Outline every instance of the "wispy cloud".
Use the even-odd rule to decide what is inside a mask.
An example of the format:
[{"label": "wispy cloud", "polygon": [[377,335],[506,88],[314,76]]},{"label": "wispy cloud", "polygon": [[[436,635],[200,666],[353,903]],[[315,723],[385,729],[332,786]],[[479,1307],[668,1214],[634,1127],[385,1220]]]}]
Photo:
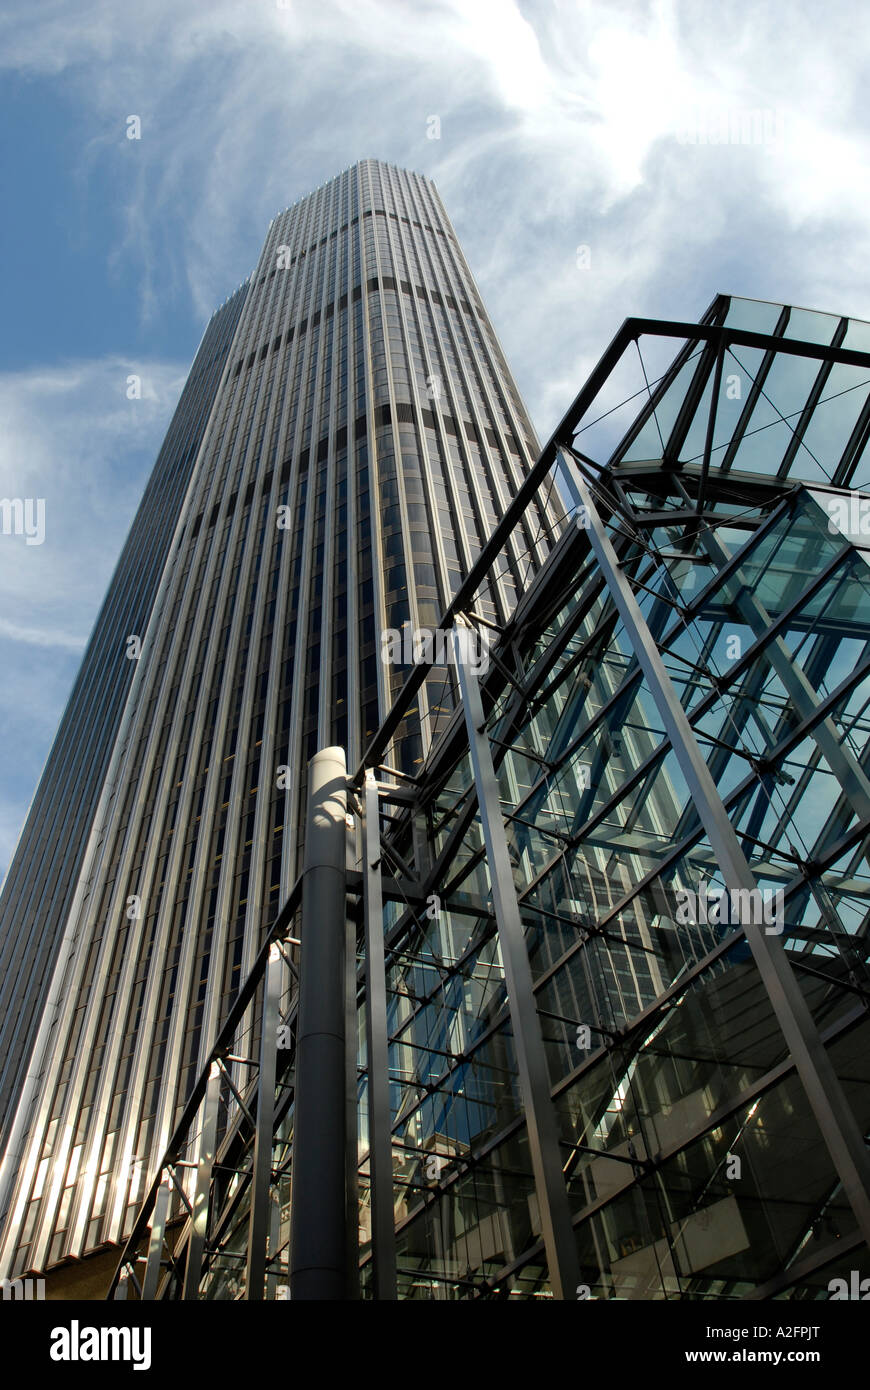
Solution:
[{"label": "wispy cloud", "polygon": [[[0,66],[63,96],[75,128],[78,233],[108,246],[106,273],[136,277],[143,324],[156,324],[181,298],[199,325],[251,269],[273,214],[360,157],[376,156],[425,172],[436,180],[539,432],[547,435],[626,314],[695,318],[719,289],[870,317],[868,117],[865,100],[870,34],[851,1],[768,0],[711,7],[691,0],[302,0],[144,0],[121,6],[110,0],[46,0],[0,14]],[[180,387],[185,366],[128,361],[133,325],[118,324],[117,356],[0,377],[0,496],[45,497],[47,536],[42,547],[0,536],[2,648],[68,664],[91,625]],[[686,132],[748,119],[755,112],[775,117],[777,138],[759,144],[692,142]],[[142,400],[125,399],[128,374],[142,374]],[[126,139],[129,115],[141,118],[141,140]],[[429,116],[440,116],[440,139],[426,138]],[[9,734],[14,713],[7,703],[0,725]]]},{"label": "wispy cloud", "polygon": [[[177,364],[135,362],[116,357],[0,375],[0,498],[41,503],[44,511],[44,538],[32,545],[8,523],[0,537],[0,593],[4,598],[0,634],[4,641],[80,650],[92,624],[182,384],[184,370]],[[140,398],[126,398],[138,389]]]},{"label": "wispy cloud", "polygon": [[[863,95],[870,34],[843,0],[825,5],[824,24],[808,0],[789,5],[787,24],[779,2],[711,8],[684,0],[519,4],[512,0],[454,0],[410,5],[394,0],[207,1],[143,0],[131,7],[86,0],[20,11],[0,22],[0,44],[8,66],[62,80],[75,91],[90,136],[88,160],[108,163],[118,177],[118,258],[139,264],[143,312],[153,316],[168,289],[186,285],[201,320],[249,270],[272,214],[359,157],[371,154],[424,170],[436,178],[540,430],[547,431],[618,324],[629,311],[695,317],[718,289],[870,314],[870,295],[859,272],[868,259],[868,157]],[[678,138],[688,123],[764,110],[776,113],[785,135],[776,146],[692,145]],[[126,140],[126,116],[142,117],[142,140]],[[429,114],[441,116],[441,140],[425,137]],[[576,265],[580,243],[592,250],[589,269]]]},{"label": "wispy cloud", "polygon": [[[113,357],[0,375],[0,499],[44,499],[45,533],[41,544],[28,545],[23,535],[0,534],[0,744],[16,756],[4,760],[0,802],[0,878],[8,861],[107,586],[182,385],[186,368],[174,363],[140,362]],[[139,376],[141,397],[127,400],[129,377]]]},{"label": "wispy cloud", "polygon": [[87,642],[87,634],[78,636],[65,630],[51,630],[43,628],[26,627],[0,617],[0,638],[7,638],[11,641],[42,647],[60,648],[82,654]]}]

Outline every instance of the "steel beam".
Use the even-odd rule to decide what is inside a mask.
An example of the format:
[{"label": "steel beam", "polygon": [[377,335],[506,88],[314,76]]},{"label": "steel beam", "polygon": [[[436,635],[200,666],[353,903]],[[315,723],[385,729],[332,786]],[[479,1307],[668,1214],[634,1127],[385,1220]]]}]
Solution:
[{"label": "steel beam", "polygon": [[[268,1217],[269,1227],[269,1250],[273,1259],[280,1246],[281,1210],[279,1188],[270,1188]],[[273,1264],[267,1265],[265,1281],[266,1289],[265,1297],[267,1301],[284,1301],[284,1295],[279,1295],[279,1287],[287,1289],[285,1272]]]},{"label": "steel beam", "polygon": [[264,987],[258,1083],[256,1126],[249,1219],[246,1271],[246,1297],[248,1301],[263,1301],[264,1291],[272,1161],[280,995],[282,976],[282,958],[278,943],[273,943],[270,949]]},{"label": "steel beam", "polygon": [[[172,1174],[172,1166],[192,1127],[206,1088],[211,1065],[211,1059],[198,1076],[162,1157],[158,1173],[144,1199],[124,1246],[117,1270],[106,1298],[111,1298],[121,1269],[135,1254],[146,1232],[161,1173],[165,1170]],[[271,941],[287,931],[298,908],[301,897],[301,877],[297,879],[287,899],[271,926],[255,963],[239,990],[211,1051],[210,1058],[232,1051],[235,1036],[266,967]],[[186,1198],[180,1188],[185,1203]]]},{"label": "steel beam", "polygon": [[[708,343],[739,346],[834,363],[870,368],[870,353],[749,331],[713,323],[690,323],[629,317],[623,323],[534,463],[438,623],[443,630],[473,601],[493,563],[537,491],[545,481],[589,409],[610,378],[626,348],[643,334],[656,338],[683,339],[689,344]],[[359,782],[366,767],[380,762],[431,666],[423,662],[415,665],[381,725],[367,747],[354,780]],[[741,488],[747,485],[742,477]]]},{"label": "steel beam", "polygon": [[[815,741],[846,797],[862,820],[870,819],[870,780],[829,715],[812,726],[810,737]],[[764,645],[760,658],[768,663],[782,684],[790,701],[802,720],[812,720],[818,709],[817,697],[805,672],[793,658],[781,633],[782,625],[778,625],[776,635]],[[759,642],[765,631],[773,626],[771,619],[739,567],[734,570],[734,607]],[[731,558],[713,529],[699,531],[699,542],[714,562],[720,565]]]},{"label": "steel beam", "polygon": [[[728,889],[757,889],[757,885],[681,703],[624,572],[620,566],[585,479],[568,454],[564,454],[564,467],[578,500],[586,509],[589,539],[644,675]],[[835,1167],[865,1240],[870,1244],[870,1154],[779,938],[766,934],[762,926],[752,922],[741,924],[778,1022]]]},{"label": "steel beam", "polygon": [[555,1299],[575,1299],[579,1273],[578,1261],[566,1186],[560,1161],[556,1115],[550,1094],[551,1086],[540,1023],[535,1004],[532,976],[515,889],[491,749],[487,738],[479,683],[471,665],[469,630],[460,620],[452,631],[453,651],[458,675],[485,844],[519,1074],[519,1080],[551,1286]]},{"label": "steel beam", "polygon": [[366,954],[366,1024],[369,1148],[375,1299],[396,1300],[396,1266],[392,1153],[392,1130],[387,1033],[387,1013],[381,871],[380,820],[377,780],[370,770],[365,777],[363,834],[364,863],[364,903]]},{"label": "steel beam", "polygon": [[163,1182],[158,1188],[150,1224],[148,1251],[142,1289],[142,1301],[151,1301],[156,1299],[162,1263],[163,1248],[171,1187],[169,1182]]},{"label": "steel beam", "polygon": [[211,1065],[203,1108],[203,1117],[197,1162],[195,1189],[182,1296],[184,1300],[198,1300],[208,1222],[210,1190],[215,1153],[221,1078],[221,1069],[216,1060]]},{"label": "steel beam", "polygon": [[291,1214],[290,1284],[292,1300],[342,1300],[346,1299],[347,1219],[345,1156],[346,1141],[345,1014],[347,777],[344,749],[332,746],[318,752],[310,762],[306,834],[302,885],[301,966],[297,1033],[296,1100],[293,1147]]},{"label": "steel beam", "polygon": [[[346,1046],[345,1054],[345,1187],[347,1216],[346,1229],[346,1299],[356,1302],[360,1296],[359,1261],[359,1156],[358,1133],[359,1083],[357,1036],[358,1026],[357,920],[348,913],[346,920],[344,997]],[[357,858],[349,843],[348,874],[356,868]],[[354,892],[348,876],[348,892]],[[360,823],[359,836],[361,842],[362,827]],[[360,881],[357,894],[363,889]]]}]

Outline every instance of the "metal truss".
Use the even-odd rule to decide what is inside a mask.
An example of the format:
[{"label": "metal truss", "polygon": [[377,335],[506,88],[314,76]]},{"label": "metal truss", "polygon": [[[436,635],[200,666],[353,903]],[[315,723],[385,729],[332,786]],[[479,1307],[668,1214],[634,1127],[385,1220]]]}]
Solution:
[{"label": "metal truss", "polygon": [[[344,809],[334,817],[329,905],[300,880],[272,928],[192,1094],[128,1239],[114,1288],[143,1297],[272,1297],[287,1283],[306,1299],[305,1270],[329,1268],[319,1295],[335,1298],[574,1296],[592,1272],[601,1298],[634,1278],[653,1242],[666,1269],[658,1296],[756,1298],[805,1288],[870,1236],[870,1182],[862,1096],[836,1059],[867,1030],[870,796],[865,684],[870,672],[870,625],[829,603],[838,586],[861,582],[863,559],[846,543],[826,549],[819,567],[772,604],[752,588],[797,517],[809,529],[807,459],[837,488],[854,482],[870,435],[870,390],[837,456],[820,462],[806,440],[840,366],[870,370],[870,355],[847,347],[848,321],[837,321],[828,344],[788,337],[792,312],[782,308],[770,334],[735,326],[728,297],[719,296],[699,324],[627,319],[539,457],[439,623],[452,631],[460,700],[416,778],[391,766],[392,742],[431,667],[417,663],[357,768],[343,779]],[[694,1268],[683,1231],[722,1197],[721,1156],[699,1178],[691,1167],[715,1131],[745,1144],[758,1106],[770,1104],[799,1078],[830,1165],[782,1268],[762,1252],[753,1280]],[[478,595],[505,543],[540,487],[554,477],[583,522],[564,532],[497,638],[485,676],[462,658]],[[673,899],[689,865],[748,893],[764,881],[781,884],[788,919],[782,941],[748,922],[723,933],[676,930]],[[702,1078],[735,1047],[742,1079],[671,1136],[657,1139],[647,1092],[660,1055]],[[643,404],[599,463],[580,446],[597,400],[632,350],[644,368]],[[709,997],[724,1016],[743,1005],[760,1037],[756,1071],[723,1033],[708,1058],[698,1044],[662,1046],[695,999]],[[788,438],[763,473],[740,467],[761,401]],[[774,377],[784,358],[814,364],[814,376],[798,409],[778,409]],[[830,817],[799,845],[807,798],[823,776],[831,790]],[[722,387],[733,362],[750,388],[723,440]],[[682,340],[671,366],[651,384],[642,357],[644,341]],[[306,1161],[306,1096],[319,1095],[323,1145]],[[249,1085],[227,1085],[246,1014]],[[843,1238],[810,1253],[805,1242],[823,1211]],[[289,1251],[276,1193],[293,1169],[293,1210]],[[301,950],[289,974],[279,950],[301,914]],[[477,1256],[457,1230],[455,1212],[477,1210]],[[725,670],[718,648],[736,623],[748,636]],[[303,1039],[326,1034],[343,1040],[318,1062]],[[661,441],[654,459],[634,456],[648,425]],[[619,1213],[631,1209],[647,1235],[619,1234]],[[304,1022],[306,990],[333,1019]],[[593,1042],[578,1062],[572,1036],[588,1023]],[[865,644],[844,666],[840,644]],[[328,922],[332,955],[317,962]],[[296,1026],[285,1051],[274,1035]]]}]

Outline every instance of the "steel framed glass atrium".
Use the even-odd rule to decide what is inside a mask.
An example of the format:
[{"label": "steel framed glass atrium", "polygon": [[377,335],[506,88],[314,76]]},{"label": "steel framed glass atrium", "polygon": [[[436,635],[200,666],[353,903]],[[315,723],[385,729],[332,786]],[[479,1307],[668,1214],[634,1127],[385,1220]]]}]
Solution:
[{"label": "steel framed glass atrium", "polygon": [[[861,530],[870,419],[870,324],[720,296],[698,325],[628,319],[577,397],[440,620],[453,631],[461,698],[416,777],[384,764],[394,734],[429,671],[418,663],[360,762],[344,779],[341,749],[322,750],[312,764],[305,864],[223,1026],[133,1226],[112,1292],[126,1298],[536,1298],[746,1299],[827,1297],[828,1280],[860,1266],[870,1239],[868,960],[870,536]],[[537,488],[554,476],[576,515],[500,630],[482,675],[464,657],[463,633],[481,621],[475,600]],[[782,903],[781,917],[686,910],[720,891]],[[330,1034],[329,1056],[311,1040]]]}]

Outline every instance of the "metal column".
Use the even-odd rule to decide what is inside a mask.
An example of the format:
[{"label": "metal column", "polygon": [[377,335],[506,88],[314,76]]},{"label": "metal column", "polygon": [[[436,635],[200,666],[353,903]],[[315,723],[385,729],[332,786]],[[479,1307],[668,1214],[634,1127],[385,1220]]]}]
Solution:
[{"label": "metal column", "polygon": [[161,1269],[165,1229],[170,1197],[170,1183],[162,1182],[157,1190],[150,1225],[149,1245],[141,1295],[142,1301],[151,1301],[156,1299]]},{"label": "metal column", "polygon": [[221,1071],[217,1062],[212,1062],[203,1107],[203,1117],[197,1164],[195,1191],[182,1296],[186,1300],[198,1299],[208,1222],[209,1201],[212,1173],[215,1156],[217,1126],[221,1079]]},{"label": "metal column", "polygon": [[468,628],[458,625],[453,631],[453,649],[460,687],[492,888],[492,896],[504,969],[522,1097],[551,1286],[556,1299],[575,1299],[579,1273],[577,1253],[559,1150],[557,1125],[544,1046],[534,996],[532,978],[500,807],[499,789],[487,736],[479,685],[469,663]]},{"label": "metal column", "polygon": [[363,831],[366,962],[366,1038],[368,1077],[368,1113],[373,1265],[375,1299],[396,1300],[396,1266],[392,1153],[392,1119],[390,1099],[381,863],[378,784],[372,772],[368,771],[365,778]]},{"label": "metal column", "polygon": [[342,1300],[346,1298],[347,1218],[345,1159],[346,1125],[345,1045],[345,984],[347,779],[344,749],[332,746],[317,753],[308,766],[309,785],[302,889],[301,962],[296,1061],[296,1099],[293,1150],[291,1214],[290,1285],[292,1300]]},{"label": "metal column", "polygon": [[271,1202],[270,1185],[272,1162],[280,994],[282,973],[280,947],[273,943],[269,951],[264,987],[257,1101],[256,1128],[249,1221],[246,1275],[246,1296],[248,1301],[262,1301],[264,1297],[268,1221]]},{"label": "metal column", "polygon": [[[864,1238],[870,1245],[870,1154],[779,938],[767,935],[761,925],[744,923],[745,936],[812,1109]],[[728,889],[757,889],[757,885],[683,708],[595,506],[590,489],[571,457],[563,451],[561,457],[579,501],[587,510],[589,539],[648,685]]]},{"label": "metal column", "polygon": [[[345,1052],[345,1185],[347,1217],[346,1228],[346,1299],[353,1301],[360,1299],[359,1243],[359,1155],[358,1132],[359,1082],[357,1037],[358,1033],[357,921],[348,916],[346,924],[345,953],[345,983],[344,994],[346,1047]],[[355,854],[348,858],[348,869],[357,867]]]}]

